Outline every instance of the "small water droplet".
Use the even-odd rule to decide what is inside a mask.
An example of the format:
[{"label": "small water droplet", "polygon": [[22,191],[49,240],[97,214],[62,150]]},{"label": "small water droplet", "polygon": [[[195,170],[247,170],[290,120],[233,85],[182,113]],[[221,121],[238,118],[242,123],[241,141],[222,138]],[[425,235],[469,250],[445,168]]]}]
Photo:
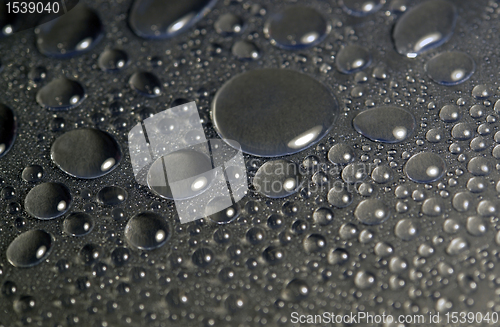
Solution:
[{"label": "small water droplet", "polygon": [[70,235],[77,236],[82,236],[90,233],[94,226],[94,221],[90,215],[82,212],[76,212],[78,213],[73,213],[66,217],[63,223],[63,228],[64,232]]},{"label": "small water droplet", "polygon": [[158,248],[166,243],[170,236],[170,227],[164,218],[157,214],[149,212],[144,212],[135,216],[129,220],[125,228],[125,237],[130,244],[135,247],[144,250],[150,250]]},{"label": "small water droplet", "polygon": [[83,86],[77,81],[62,77],[53,80],[39,90],[36,96],[36,101],[43,107],[52,110],[67,110],[78,106],[86,99],[86,93]]},{"label": "small water droplet", "polygon": [[53,219],[66,213],[70,206],[72,201],[72,197],[68,188],[64,184],[52,182],[48,182],[36,186],[30,190],[25,199],[25,210],[31,215],[36,218],[44,220]]},{"label": "small water droplet", "polygon": [[408,138],[413,132],[416,126],[415,118],[411,113],[401,108],[392,106],[385,106],[363,111],[354,118],[353,123],[354,128],[362,135],[374,141],[386,143],[394,143],[401,142]]},{"label": "small water droplet", "polygon": [[104,71],[108,71],[119,70],[123,68],[127,65],[128,61],[128,56],[126,52],[122,50],[118,49],[108,49],[101,53],[98,59],[98,63],[100,68]]},{"label": "small water droplet", "polygon": [[369,225],[377,225],[381,224],[387,220],[390,216],[390,211],[388,206],[381,201],[377,199],[367,199],[369,200],[364,200],[359,203],[354,211],[354,215],[358,220],[364,224]]},{"label": "small water droplet", "polygon": [[53,241],[50,234],[42,230],[31,230],[21,234],[14,239],[7,248],[6,255],[8,261],[15,267],[30,267],[38,264],[45,260],[49,254],[52,247]]},{"label": "small water droplet", "polygon": [[336,66],[339,72],[346,74],[350,74],[364,69],[370,65],[372,60],[371,54],[364,48],[360,46],[356,45],[347,45],[340,50],[337,55],[335,61]]},{"label": "small water droplet", "polygon": [[331,27],[329,23],[323,16],[323,15],[313,8],[300,6],[294,6],[288,8],[281,12],[274,14],[266,23],[264,29],[265,36],[271,39],[271,43],[280,47],[287,49],[306,48],[320,43],[330,31]]},{"label": "small water droplet", "polygon": [[407,162],[404,168],[406,175],[412,180],[418,183],[428,183],[436,181],[440,179],[444,174],[446,170],[444,160],[438,155],[434,153],[428,152],[422,152],[412,156]]},{"label": "small water droplet", "polygon": [[274,160],[267,162],[259,168],[253,179],[253,184],[257,192],[271,198],[280,198],[288,196],[297,192],[301,182],[301,176],[298,170],[298,166],[293,162],[286,160]]},{"label": "small water droplet", "polygon": [[162,94],[162,86],[161,82],[155,74],[148,72],[136,72],[129,78],[129,83],[130,87],[140,94],[149,97],[156,97]]},{"label": "small water droplet", "polygon": [[126,191],[122,188],[117,186],[106,186],[99,191],[97,195],[97,199],[100,204],[108,206],[114,206],[122,203],[127,200],[128,195]]}]

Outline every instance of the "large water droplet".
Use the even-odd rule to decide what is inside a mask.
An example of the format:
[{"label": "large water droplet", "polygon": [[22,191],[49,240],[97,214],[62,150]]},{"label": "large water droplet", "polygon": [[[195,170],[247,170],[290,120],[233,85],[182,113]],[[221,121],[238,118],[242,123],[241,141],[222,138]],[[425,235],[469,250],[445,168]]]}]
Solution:
[{"label": "large water droplet", "polygon": [[37,46],[40,52],[45,55],[51,57],[69,57],[74,56],[89,50],[95,46],[102,37],[103,32],[101,21],[97,13],[83,5],[79,5],[58,18],[41,25],[34,30],[37,35]]},{"label": "large water droplet", "polygon": [[408,57],[413,58],[425,51],[439,46],[447,41],[451,36],[455,27],[457,16],[457,10],[453,4],[444,0],[432,0],[420,4],[403,14],[396,24],[393,30],[393,38],[396,49],[399,53]]},{"label": "large water droplet", "polygon": [[25,210],[31,215],[36,218],[44,220],[52,219],[60,216],[67,212],[72,202],[72,197],[68,188],[64,184],[52,182],[48,182],[36,186],[30,190],[25,199]]},{"label": "large water droplet", "polygon": [[116,168],[121,159],[122,154],[119,146],[115,139],[108,133],[95,129],[85,128],[70,131],[57,138],[53,144],[51,150],[51,157],[54,163],[62,170],[72,176],[85,179],[96,178],[104,175]]},{"label": "large water droplet", "polygon": [[362,70],[370,65],[372,60],[370,53],[364,48],[360,46],[356,45],[347,45],[340,50],[337,55],[335,61],[336,66],[339,72],[346,74],[351,74],[358,71]]},{"label": "large water droplet", "polygon": [[443,159],[438,155],[434,153],[428,152],[422,152],[412,156],[407,162],[404,168],[406,175],[412,180],[419,183],[428,183],[433,182],[440,179],[444,175],[445,171],[445,163]]},{"label": "large water droplet", "polygon": [[253,179],[253,184],[257,192],[271,198],[280,198],[288,196],[297,192],[301,181],[301,175],[299,174],[298,167],[295,163],[287,160],[273,160],[266,163],[259,168]]},{"label": "large water droplet", "polygon": [[341,5],[343,10],[350,15],[359,17],[368,15],[373,13],[377,11],[382,7],[386,0],[341,0]]},{"label": "large water droplet", "polygon": [[454,85],[462,83],[471,77],[475,69],[475,61],[467,54],[462,52],[454,51],[452,52],[447,52],[441,53],[431,58],[425,65],[425,69],[427,73],[436,83],[444,85]]},{"label": "large water droplet", "polygon": [[30,267],[39,264],[47,258],[52,247],[52,238],[50,234],[41,230],[31,230],[21,234],[14,239],[7,248],[6,255],[7,259],[13,266],[20,267]]},{"label": "large water droplet", "polygon": [[157,214],[149,212],[144,212],[135,216],[129,220],[125,228],[125,237],[129,243],[133,246],[143,250],[151,250],[162,246],[170,238],[170,229],[168,224],[164,218]]},{"label": "large water droplet", "polygon": [[84,87],[79,82],[63,77],[53,80],[39,90],[36,96],[36,101],[44,108],[55,110],[64,110],[73,108],[81,104],[86,97],[86,93]]},{"label": "large water droplet", "polygon": [[416,124],[414,116],[409,112],[401,108],[392,106],[385,106],[381,107],[363,111],[354,118],[353,123],[354,128],[362,135],[374,141],[386,143],[395,143],[403,141],[409,137],[414,131]]},{"label": "large water droplet", "polygon": [[132,75],[129,80],[129,85],[130,83],[131,88],[138,92],[138,93],[148,97],[156,97],[162,94],[162,85],[160,80],[154,74],[147,72],[137,72]]},{"label": "large water droplet", "polygon": [[12,146],[15,140],[16,136],[17,124],[15,116],[12,110],[4,104],[0,103],[0,157],[4,156],[8,152]]},{"label": "large water droplet", "polygon": [[294,6],[288,8],[283,11],[273,15],[266,23],[263,31],[273,44],[286,49],[303,48],[312,46],[322,41],[330,31],[331,27],[328,21],[316,10],[312,8],[299,6]]},{"label": "large water droplet", "polygon": [[77,236],[82,236],[88,234],[94,228],[94,223],[92,217],[88,214],[81,212],[76,212],[78,213],[73,213],[66,217],[63,224],[63,228],[64,232],[70,235]]},{"label": "large water droplet", "polygon": [[377,225],[382,223],[386,221],[390,216],[390,211],[388,207],[381,201],[377,199],[367,199],[369,200],[364,200],[359,203],[354,212],[354,216],[361,222],[368,225]]},{"label": "large water droplet", "polygon": [[237,141],[244,152],[260,156],[280,156],[298,152],[310,146],[322,138],[332,127],[338,113],[338,104],[335,98],[325,86],[307,75],[290,70],[278,69],[261,69],[246,72],[236,76],[225,83],[217,93],[214,99],[212,112],[214,124],[221,138]]},{"label": "large water droplet", "polygon": [[167,1],[163,0],[135,0],[130,11],[129,23],[133,31],[140,37],[154,39],[161,39],[170,38],[183,32],[202,18],[210,9],[215,4],[216,0],[171,0]]}]

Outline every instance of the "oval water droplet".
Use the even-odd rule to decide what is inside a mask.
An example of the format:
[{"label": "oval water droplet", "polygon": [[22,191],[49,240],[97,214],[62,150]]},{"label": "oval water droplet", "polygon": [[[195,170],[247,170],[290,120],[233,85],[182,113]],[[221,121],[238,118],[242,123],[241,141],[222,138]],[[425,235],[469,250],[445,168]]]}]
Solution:
[{"label": "oval water droplet", "polygon": [[129,83],[130,87],[140,94],[149,97],[156,97],[162,94],[162,85],[160,80],[154,74],[147,72],[136,72],[129,78]]},{"label": "oval water droplet", "polygon": [[204,16],[216,2],[216,0],[173,0],[168,1],[160,0],[136,0],[132,5],[129,16],[129,24],[134,33],[141,37],[151,39],[163,39],[170,38],[183,32],[192,26]]},{"label": "oval water droplet", "polygon": [[37,38],[36,43],[40,52],[46,56],[59,58],[75,56],[91,49],[99,42],[103,35],[103,30],[101,21],[96,12],[83,5],[79,5],[58,18],[43,24],[36,28],[35,31]]},{"label": "oval water droplet", "polygon": [[298,170],[298,166],[293,162],[286,160],[274,160],[265,163],[257,171],[253,180],[253,184],[257,192],[271,198],[282,198],[288,196],[297,192],[301,182],[301,176]]},{"label": "oval water droplet", "polygon": [[377,199],[367,199],[369,200],[364,200],[359,203],[354,212],[354,216],[362,223],[368,225],[376,225],[381,224],[387,220],[390,216],[390,211],[388,206],[387,206],[381,201]]},{"label": "oval water droplet", "polygon": [[170,236],[170,227],[164,218],[156,213],[144,212],[135,216],[129,220],[125,228],[125,237],[130,244],[135,247],[144,250],[152,250],[164,245]]},{"label": "oval water droplet", "polygon": [[53,243],[51,235],[43,230],[31,230],[21,234],[14,239],[7,248],[6,255],[8,261],[15,267],[30,267],[38,264],[45,260],[49,254]]},{"label": "oval water droplet", "polygon": [[415,118],[411,113],[401,108],[393,106],[385,106],[363,111],[354,118],[353,125],[357,132],[374,141],[386,143],[394,143],[401,142],[408,138],[413,132],[416,126]]},{"label": "oval water droplet", "polygon": [[444,174],[446,170],[444,160],[438,155],[434,153],[428,152],[422,152],[412,156],[407,162],[404,168],[406,175],[412,180],[418,183],[428,183],[436,181],[440,179]]},{"label": "oval water droplet", "polygon": [[341,165],[350,163],[351,162],[355,159],[355,156],[354,149],[350,146],[344,143],[340,143],[335,145],[329,150],[328,154],[328,158],[331,163]]},{"label": "oval water droplet", "polygon": [[0,103],[0,158],[6,154],[10,149],[15,141],[17,128],[17,123],[16,118],[12,110],[4,104]]},{"label": "oval water droplet", "polygon": [[347,45],[340,50],[337,55],[335,61],[336,66],[339,72],[346,74],[350,74],[364,69],[370,65],[372,60],[371,54],[364,48],[360,46],[356,45]]},{"label": "oval water droplet", "polygon": [[65,110],[73,108],[81,104],[86,99],[86,93],[84,87],[78,82],[65,77],[61,77],[53,80],[38,91],[36,96],[36,100],[42,107],[53,110]]},{"label": "oval water droplet", "polygon": [[52,182],[48,182],[36,186],[30,190],[25,199],[25,210],[31,215],[36,218],[44,220],[53,219],[66,213],[69,209],[72,201],[72,197],[68,188],[64,184]]},{"label": "oval water droplet", "polygon": [[410,58],[414,58],[421,53],[428,50],[439,46],[447,41],[451,36],[454,30],[457,18],[457,11],[455,6],[450,2],[443,0],[433,0],[424,2],[416,6],[405,13],[400,17],[395,26],[392,34],[396,49],[399,53]]},{"label": "oval water droplet", "polygon": [[122,203],[127,200],[128,194],[125,189],[117,186],[106,186],[99,191],[97,195],[97,199],[100,204],[108,206],[114,206]]},{"label": "oval water droplet", "polygon": [[76,236],[82,236],[90,233],[94,226],[94,221],[90,215],[82,212],[76,212],[78,213],[73,213],[66,217],[63,223],[63,231],[69,235]]},{"label": "oval water droplet", "polygon": [[[149,169],[147,177],[147,182],[149,187],[153,192],[161,197],[169,199],[174,199],[170,184],[202,175],[191,183],[183,183],[186,185],[178,185],[181,183],[176,183],[176,191],[175,200],[191,198],[200,194],[207,190],[212,183],[215,177],[215,172],[212,171],[212,164],[210,158],[204,153],[188,149],[183,149],[169,154],[159,158],[153,163]],[[170,181],[167,176],[165,167],[169,167],[168,174],[172,180]]]},{"label": "oval water droplet", "polygon": [[418,234],[419,233],[417,225],[413,220],[409,219],[401,219],[396,225],[394,231],[395,231],[395,235],[405,241],[409,241],[415,238]]},{"label": "oval water droplet", "polygon": [[314,8],[299,6],[294,6],[288,8],[281,12],[274,14],[266,23],[264,29],[265,36],[271,39],[271,43],[279,47],[287,49],[293,49],[310,47],[319,43],[324,39],[331,29],[329,22]]},{"label": "oval water droplet", "polygon": [[107,49],[99,56],[98,61],[99,67],[104,71],[108,71],[119,70],[123,68],[127,65],[128,61],[128,56],[126,52],[122,50],[118,49]]},{"label": "oval water droplet", "polygon": [[217,33],[224,35],[229,35],[239,33],[242,31],[244,22],[240,17],[232,13],[227,13],[222,15],[218,18],[214,24],[214,27]]},{"label": "oval water droplet", "polygon": [[43,168],[39,165],[32,165],[25,168],[22,173],[22,178],[27,182],[36,182],[40,181],[43,177],[44,176],[44,172]]},{"label": "oval water droplet", "polygon": [[456,51],[448,52],[441,53],[431,58],[425,65],[425,69],[430,78],[434,80],[437,83],[443,85],[454,85],[462,83],[471,77],[475,70],[475,62],[468,54]]},{"label": "oval water droplet", "polygon": [[118,166],[122,156],[120,148],[117,142],[110,134],[96,129],[86,128],[82,128],[67,132],[56,139],[51,148],[51,157],[54,163],[62,170],[68,174],[75,177],[87,179],[96,178],[104,175],[108,173]]},{"label": "oval water droplet", "polygon": [[236,42],[235,43],[232,47],[231,51],[234,56],[240,60],[254,60],[259,58],[260,56],[260,51],[258,47],[253,42],[245,40],[241,40]]},{"label": "oval water droplet", "polygon": [[341,5],[343,10],[350,15],[360,17],[369,15],[381,9],[385,2],[385,0],[341,0]]},{"label": "oval water droplet", "polygon": [[238,142],[244,152],[259,156],[280,156],[299,152],[320,140],[333,127],[338,111],[338,103],[330,91],[322,84],[307,75],[290,70],[280,69],[260,69],[246,72],[234,77],[224,84],[215,96],[212,106],[212,114],[215,127],[222,139],[234,140]]}]

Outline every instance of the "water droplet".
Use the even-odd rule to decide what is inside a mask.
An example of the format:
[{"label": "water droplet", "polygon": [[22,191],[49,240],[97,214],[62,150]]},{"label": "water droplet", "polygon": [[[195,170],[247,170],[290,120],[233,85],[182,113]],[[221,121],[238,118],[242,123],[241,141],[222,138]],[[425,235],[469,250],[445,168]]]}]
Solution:
[{"label": "water droplet", "polygon": [[381,224],[387,220],[390,216],[390,211],[388,207],[381,201],[377,199],[367,199],[369,200],[364,200],[359,203],[354,211],[354,215],[358,220],[364,224],[369,225],[377,225]]},{"label": "water droplet", "polygon": [[52,247],[53,241],[50,234],[41,230],[31,230],[21,234],[14,239],[7,248],[6,255],[8,261],[15,267],[30,267],[38,264],[45,260],[49,254]]},{"label": "water droplet", "polygon": [[392,106],[385,106],[377,108],[365,110],[356,116],[353,121],[354,128],[362,135],[374,141],[386,143],[394,143],[401,142],[408,138],[413,132],[416,126],[415,118],[411,113],[401,108]]},{"label": "water droplet", "polygon": [[264,250],[262,255],[265,260],[271,265],[274,265],[279,263],[282,262],[285,256],[285,252],[284,248],[277,246],[275,246],[271,245]]},{"label": "water droplet", "polygon": [[238,16],[232,13],[227,13],[222,15],[218,18],[214,24],[214,27],[217,33],[224,35],[228,35],[240,33],[243,29],[243,20]]},{"label": "water droplet", "polygon": [[474,236],[480,236],[484,235],[487,231],[488,230],[487,225],[483,218],[479,217],[469,217],[466,224],[466,228],[469,233]]},{"label": "water droplet", "polygon": [[240,60],[254,60],[259,58],[260,56],[260,51],[258,47],[253,42],[245,40],[241,40],[236,42],[235,42],[231,50],[233,55],[239,59]]},{"label": "water droplet", "polygon": [[380,184],[383,184],[388,182],[392,180],[393,176],[393,172],[392,170],[389,166],[385,165],[380,165],[373,169],[371,176],[374,181]]},{"label": "water droplet", "polygon": [[304,239],[304,241],[303,245],[305,250],[310,253],[320,251],[326,247],[326,241],[325,237],[320,234],[312,234],[310,235]]},{"label": "water droplet", "polygon": [[130,259],[131,255],[129,250],[127,248],[121,247],[117,247],[112,251],[111,256],[112,261],[115,266],[122,266],[126,264]]},{"label": "water droplet", "polygon": [[327,198],[329,203],[338,208],[342,208],[346,207],[352,203],[353,197],[352,193],[348,192],[348,191],[345,186],[337,186],[329,190]]},{"label": "water droplet", "polygon": [[140,94],[149,97],[156,97],[162,94],[162,85],[160,80],[154,74],[147,72],[136,72],[129,78],[129,83],[130,87]]},{"label": "water droplet", "polygon": [[268,161],[259,168],[253,179],[253,184],[257,192],[271,198],[280,198],[288,196],[297,192],[301,184],[301,175],[299,174],[298,167],[295,163],[287,160],[274,160],[272,161]]},{"label": "water droplet", "polygon": [[361,163],[352,163],[343,168],[341,175],[342,179],[345,183],[352,184],[354,184],[359,183],[366,179],[368,175],[368,173],[366,170],[366,165]]},{"label": "water droplet", "polygon": [[195,251],[194,252],[192,256],[192,262],[196,265],[200,267],[206,267],[210,265],[214,260],[214,254],[212,250],[208,248],[204,247],[200,248]]},{"label": "water droplet", "polygon": [[63,15],[53,20],[38,26],[35,30],[37,37],[37,46],[40,52],[49,57],[54,57],[58,58],[75,56],[91,49],[99,42],[103,35],[103,30],[101,21],[97,13],[85,6],[81,5],[74,8]]},{"label": "water droplet", "polygon": [[29,79],[35,82],[39,82],[47,78],[47,69],[43,66],[35,66],[29,71],[28,76]]},{"label": "water droplet", "polygon": [[477,99],[484,99],[489,98],[492,94],[492,92],[488,85],[480,84],[482,85],[476,85],[471,92],[473,97],[474,97]]},{"label": "water droplet", "polygon": [[355,275],[354,279],[354,283],[357,287],[361,289],[365,289],[369,288],[375,284],[376,278],[375,280],[375,275],[367,271],[360,271]]},{"label": "water droplet", "polygon": [[135,247],[144,250],[152,250],[160,247],[166,243],[170,236],[170,227],[164,218],[157,214],[149,212],[144,212],[135,216],[129,220],[125,228],[125,237],[130,244]]},{"label": "water droplet", "polygon": [[344,11],[350,15],[360,17],[369,15],[381,9],[386,0],[341,0],[340,3]]},{"label": "water droplet", "polygon": [[63,224],[63,228],[64,232],[70,235],[77,236],[82,236],[90,233],[94,226],[93,220],[91,216],[87,214],[82,212],[73,213],[66,217]]},{"label": "water droplet", "polygon": [[488,158],[484,157],[473,157],[469,162],[467,166],[467,170],[472,174],[476,176],[488,176],[493,169],[493,165],[492,163]]},{"label": "water droplet", "polygon": [[462,115],[460,108],[456,105],[449,104],[442,107],[439,113],[439,116],[442,121],[450,123],[452,122],[456,122],[461,119]]},{"label": "water droplet", "polygon": [[331,163],[341,165],[350,163],[351,162],[355,159],[355,156],[354,149],[350,146],[344,143],[338,143],[331,148],[328,153],[328,158]]},{"label": "water droplet", "polygon": [[316,223],[322,226],[326,226],[330,224],[333,220],[334,216],[333,212],[329,208],[323,207],[321,207],[316,209],[313,213],[313,218]]},{"label": "water droplet", "polygon": [[430,198],[425,200],[422,204],[422,208],[421,209],[424,214],[429,216],[433,216],[433,217],[442,215],[444,212],[444,204],[441,198]]},{"label": "water droplet", "polygon": [[422,152],[412,156],[407,162],[404,168],[406,175],[412,180],[418,183],[428,183],[436,181],[440,179],[444,174],[446,170],[444,160],[438,155],[434,153],[428,152]]},{"label": "water droplet", "polygon": [[335,264],[340,265],[344,264],[348,261],[349,257],[349,253],[344,249],[341,248],[337,248],[335,249],[329,253],[327,259],[328,259],[328,263],[333,265]]},{"label": "water droplet", "polygon": [[409,219],[402,219],[400,220],[399,220],[395,227],[394,232],[395,230],[395,235],[405,241],[409,241],[414,239],[418,235],[419,231],[418,230],[417,225],[413,220]]},{"label": "water droplet", "polygon": [[303,280],[299,279],[293,279],[293,280],[289,282],[285,288],[282,293],[283,298],[287,301],[294,302],[298,302],[308,297],[310,291],[309,288],[308,284]]},{"label": "water droplet", "polygon": [[471,77],[475,70],[475,61],[467,54],[462,52],[455,51],[451,52],[447,52],[441,53],[433,57],[426,63],[425,68],[428,75],[437,83],[443,85],[456,85],[462,83]]},{"label": "water droplet", "polygon": [[[147,177],[147,182],[150,189],[156,194],[164,198],[170,199],[174,199],[170,184],[195,177],[195,176],[202,175],[191,183],[185,183],[182,185],[176,184],[176,200],[191,198],[200,194],[207,190],[210,186],[215,177],[215,173],[212,169],[212,164],[210,158],[204,153],[189,149],[185,149],[173,152],[157,159],[149,169]],[[169,167],[168,175],[175,180],[170,181],[167,176],[165,167]]]},{"label": "water droplet", "polygon": [[119,146],[116,140],[108,133],[96,129],[82,128],[67,132],[56,139],[51,148],[51,157],[54,163],[62,170],[68,174],[75,177],[87,179],[96,178],[105,175],[117,167],[121,159],[122,154]]},{"label": "water droplet", "polygon": [[48,182],[36,186],[30,190],[25,199],[25,210],[31,215],[36,218],[44,220],[53,219],[62,215],[68,211],[72,201],[72,197],[68,188],[64,184],[52,182]]},{"label": "water droplet", "polygon": [[423,52],[439,46],[446,42],[451,36],[454,30],[457,18],[457,11],[454,5],[448,1],[440,0],[434,0],[421,3],[408,11],[401,16],[397,22],[393,30],[393,38],[397,51],[401,54],[413,59],[418,55]]},{"label": "water droplet", "polygon": [[128,56],[126,52],[122,50],[118,49],[108,49],[101,53],[98,59],[98,63],[100,68],[104,71],[108,71],[119,70],[123,68],[127,65],[128,61]]},{"label": "water droplet", "polygon": [[211,8],[217,2],[214,0],[177,0],[173,1],[155,0],[136,0],[131,7],[129,18],[129,23],[134,33],[143,38],[154,39],[164,39],[173,37],[183,32],[192,26],[202,18]]},{"label": "water droplet", "polygon": [[0,103],[0,158],[8,152],[12,146],[14,142],[16,137],[17,125],[16,118],[12,110],[4,104]]},{"label": "water droplet", "polygon": [[99,191],[97,195],[97,199],[100,204],[108,206],[114,206],[122,203],[126,200],[128,196],[127,192],[123,188],[116,186],[106,186]]},{"label": "water droplet", "polygon": [[240,206],[236,203],[222,210],[219,210],[222,207],[226,207],[225,205],[223,206],[220,204],[227,201],[227,199],[223,197],[216,197],[208,202],[205,210],[208,212],[213,212],[218,210],[216,213],[207,216],[207,218],[214,222],[218,224],[226,224],[231,222],[238,218],[241,212]]},{"label": "water droplet", "polygon": [[86,97],[86,93],[82,85],[76,81],[63,77],[61,78],[55,79],[40,89],[36,96],[36,100],[41,106],[50,110],[67,110],[79,106]]},{"label": "water droplet", "polygon": [[474,135],[474,131],[473,126],[467,123],[459,123],[454,125],[451,131],[451,134],[453,138],[459,141],[463,141],[471,139]]},{"label": "water droplet", "polygon": [[463,252],[467,250],[469,246],[467,241],[462,237],[458,237],[451,240],[451,241],[446,250],[447,253],[451,255],[456,255]]},{"label": "water droplet", "polygon": [[319,43],[324,39],[331,29],[329,22],[323,16],[323,15],[313,8],[300,6],[292,6],[279,13],[274,14],[266,23],[264,27],[265,36],[271,39],[271,43],[279,47],[287,49],[293,49],[310,47]]},{"label": "water droplet", "polygon": [[363,70],[371,64],[372,58],[369,52],[364,48],[360,46],[356,45],[347,45],[340,50],[337,54],[335,61],[336,66],[339,72],[346,74],[351,74],[358,71]]},{"label": "water droplet", "polygon": [[215,127],[222,139],[235,140],[241,145],[242,151],[259,156],[280,156],[299,152],[321,139],[332,127],[337,115],[338,109],[337,101],[328,89],[316,80],[308,76],[291,70],[277,69],[261,69],[246,72],[236,76],[225,83],[217,93],[213,102],[212,114]]},{"label": "water droplet", "polygon": [[390,255],[394,252],[394,248],[389,244],[385,242],[379,242],[375,245],[374,250],[374,252],[377,256],[382,257],[386,257]]}]

